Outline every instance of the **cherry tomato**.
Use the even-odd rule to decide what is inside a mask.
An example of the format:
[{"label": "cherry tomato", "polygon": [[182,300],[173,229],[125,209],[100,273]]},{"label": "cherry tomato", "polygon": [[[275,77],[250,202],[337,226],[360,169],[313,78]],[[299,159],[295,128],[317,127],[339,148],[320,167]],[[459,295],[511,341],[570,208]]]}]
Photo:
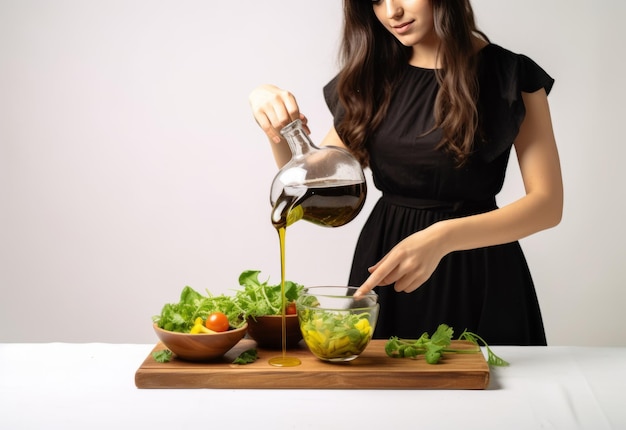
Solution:
[{"label": "cherry tomato", "polygon": [[209,314],[205,322],[205,327],[216,332],[223,332],[229,330],[229,322],[228,317],[224,314],[220,312],[214,312]]},{"label": "cherry tomato", "polygon": [[287,306],[285,312],[288,315],[293,315],[297,313],[296,310],[296,304],[295,302],[291,302],[287,304]]}]

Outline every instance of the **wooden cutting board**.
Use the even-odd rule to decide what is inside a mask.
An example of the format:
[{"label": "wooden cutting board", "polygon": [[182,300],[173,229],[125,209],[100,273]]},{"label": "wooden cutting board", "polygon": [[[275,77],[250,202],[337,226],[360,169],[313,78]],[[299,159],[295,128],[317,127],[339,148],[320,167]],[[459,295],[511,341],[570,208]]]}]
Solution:
[{"label": "wooden cutting board", "polygon": [[[253,363],[242,365],[231,364],[233,360],[245,350],[257,346],[252,339],[243,339],[222,358],[216,361],[201,363],[188,362],[174,358],[168,363],[157,363],[150,353],[135,374],[135,384],[139,388],[207,388],[250,389],[485,389],[489,382],[489,367],[482,352],[462,354],[445,354],[439,364],[433,365],[427,364],[422,355],[417,359],[389,358],[384,351],[385,340],[373,340],[361,356],[352,361],[343,363],[330,363],[322,361],[313,356],[302,342],[297,349],[287,349],[287,356],[299,357],[301,365],[293,367],[274,367],[267,362],[270,358],[282,355],[282,351],[270,351],[257,348],[259,358]],[[453,341],[451,347],[473,349],[474,345],[465,341]],[[160,342],[152,351],[167,349]]]}]

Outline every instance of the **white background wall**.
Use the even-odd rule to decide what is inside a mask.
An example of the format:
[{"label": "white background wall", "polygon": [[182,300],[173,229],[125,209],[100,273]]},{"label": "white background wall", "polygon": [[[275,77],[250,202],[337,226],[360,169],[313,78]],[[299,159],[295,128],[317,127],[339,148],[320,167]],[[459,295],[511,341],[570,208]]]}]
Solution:
[{"label": "white background wall", "polygon": [[[183,286],[229,294],[243,269],[258,269],[272,281],[279,282],[278,238],[269,220],[269,189],[275,170],[267,142],[251,116],[246,96],[254,86],[270,81],[293,91],[311,122],[313,140],[321,140],[331,123],[320,89],[336,72],[336,56],[341,26],[341,0],[306,1],[94,0],[0,0],[0,342],[156,342],[150,321],[164,303],[176,301]],[[532,57],[558,80],[550,99],[567,192],[563,224],[522,241],[535,279],[551,345],[626,345],[625,317],[624,220],[626,216],[622,170],[626,154],[623,135],[625,89],[623,77],[626,4],[619,0],[529,0],[523,1],[473,0],[479,24],[497,44]],[[354,241],[378,194],[371,187],[366,209],[351,225],[333,230],[298,222],[287,233],[287,277],[305,284],[346,283]],[[518,170],[512,169],[499,203],[518,198],[522,191]]]}]

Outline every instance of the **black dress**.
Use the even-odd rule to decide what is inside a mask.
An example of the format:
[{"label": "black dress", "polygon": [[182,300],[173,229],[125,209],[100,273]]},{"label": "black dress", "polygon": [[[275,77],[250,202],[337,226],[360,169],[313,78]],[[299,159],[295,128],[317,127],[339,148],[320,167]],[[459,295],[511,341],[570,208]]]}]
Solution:
[{"label": "black dress", "polygon": [[[374,185],[383,192],[363,228],[356,246],[349,284],[359,286],[369,277],[368,268],[376,263],[402,239],[441,220],[491,211],[497,208],[495,198],[502,188],[511,148],[525,114],[521,92],[533,92],[543,88],[549,93],[554,81],[548,74],[529,58],[491,44],[479,51],[479,117],[481,125],[481,137],[476,139],[475,152],[468,163],[459,169],[443,151],[434,149],[441,136],[440,130],[421,136],[434,125],[433,108],[438,88],[435,71],[407,65],[402,82],[394,93],[387,117],[367,143]],[[441,322],[453,327],[457,336],[465,329],[478,334],[490,344],[545,345],[546,341],[541,314],[532,279],[524,256],[518,241],[507,244],[451,253],[444,257],[428,281],[412,293],[397,293],[391,286],[377,287],[381,308],[375,334],[376,338],[400,337],[415,338],[426,332],[432,333]],[[336,124],[342,113],[335,89],[336,77],[323,90]]]}]

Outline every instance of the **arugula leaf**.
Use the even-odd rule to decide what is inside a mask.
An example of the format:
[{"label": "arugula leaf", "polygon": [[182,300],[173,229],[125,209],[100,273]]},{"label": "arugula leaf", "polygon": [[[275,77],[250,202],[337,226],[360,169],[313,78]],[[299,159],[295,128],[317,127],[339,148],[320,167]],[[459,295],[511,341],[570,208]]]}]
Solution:
[{"label": "arugula leaf", "polygon": [[[248,317],[253,317],[268,315],[280,315],[284,306],[282,293],[280,284],[274,285],[269,285],[268,281],[262,282],[258,279],[260,271],[254,270],[248,270],[241,273],[239,277],[239,283],[243,288],[236,291],[235,296],[235,301],[242,312],[242,316],[244,320]],[[304,286],[287,280],[285,283],[285,301],[290,302],[296,300],[304,289]]]}]

